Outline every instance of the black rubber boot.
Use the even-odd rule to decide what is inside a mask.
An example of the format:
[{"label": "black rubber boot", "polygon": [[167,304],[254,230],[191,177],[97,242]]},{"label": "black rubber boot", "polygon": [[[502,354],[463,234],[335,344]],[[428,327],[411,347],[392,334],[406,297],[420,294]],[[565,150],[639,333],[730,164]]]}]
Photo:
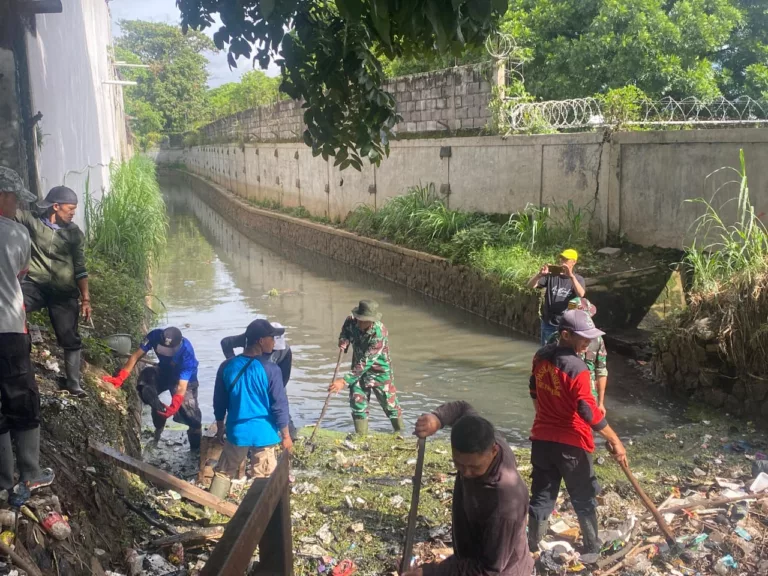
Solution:
[{"label": "black rubber boot", "polygon": [[30,430],[18,431],[13,431],[13,437],[16,443],[17,452],[16,455],[21,482],[26,482],[37,479],[43,475],[39,462],[40,434],[40,428],[37,427]]},{"label": "black rubber boot", "polygon": [[62,389],[67,391],[74,396],[81,397],[87,396],[87,393],[82,388],[80,383],[81,375],[81,350],[64,350],[65,370],[66,377],[63,383]]},{"label": "black rubber boot", "polygon": [[14,485],[14,457],[10,431],[0,435],[0,490],[6,490],[10,491]]},{"label": "black rubber boot", "polygon": [[357,418],[353,418],[354,426],[356,434],[362,437],[366,436],[368,432],[368,419]]},{"label": "black rubber boot", "polygon": [[599,539],[598,532],[599,528],[598,524],[597,511],[587,514],[579,514],[578,518],[581,530],[583,542],[583,547],[582,560],[586,563],[592,563],[598,559],[584,558],[585,555],[599,555],[601,547],[601,543]]},{"label": "black rubber boot", "polygon": [[535,552],[539,550],[539,544],[546,535],[549,527],[549,519],[538,520],[529,514],[528,527],[528,544],[531,552]]},{"label": "black rubber boot", "polygon": [[194,430],[189,429],[187,432],[187,435],[190,447],[190,451],[195,452],[199,452],[201,443],[202,432],[200,429]]}]

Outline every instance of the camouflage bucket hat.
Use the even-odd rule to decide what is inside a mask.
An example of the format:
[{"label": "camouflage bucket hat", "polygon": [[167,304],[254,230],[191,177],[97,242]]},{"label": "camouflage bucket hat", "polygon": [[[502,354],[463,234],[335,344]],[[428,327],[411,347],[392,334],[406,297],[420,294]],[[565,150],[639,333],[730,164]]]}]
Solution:
[{"label": "camouflage bucket hat", "polygon": [[0,166],[0,192],[14,193],[19,200],[26,202],[36,202],[38,198],[26,188],[23,181],[17,172],[8,167]]},{"label": "camouflage bucket hat", "polygon": [[568,310],[581,310],[587,312],[592,318],[596,313],[596,309],[595,305],[585,298],[575,297],[568,302]]},{"label": "camouflage bucket hat", "polygon": [[361,300],[356,308],[352,309],[353,317],[358,320],[375,322],[381,319],[382,314],[378,312],[378,303],[370,300]]}]

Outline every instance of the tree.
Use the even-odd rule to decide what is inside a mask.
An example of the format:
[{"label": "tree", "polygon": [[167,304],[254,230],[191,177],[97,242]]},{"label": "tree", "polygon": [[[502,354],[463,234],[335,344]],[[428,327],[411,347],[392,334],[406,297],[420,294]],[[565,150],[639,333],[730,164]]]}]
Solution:
[{"label": "tree", "polygon": [[501,26],[502,30],[512,35],[518,43],[530,49],[531,60],[525,67],[525,84],[530,93],[541,99],[563,99],[583,97],[633,84],[651,96],[669,95],[680,98],[692,96],[711,98],[721,94],[721,75],[717,67],[717,51],[727,44],[742,22],[743,15],[735,0],[511,0],[511,6]]},{"label": "tree", "polygon": [[223,24],[213,36],[218,48],[228,46],[230,66],[235,66],[238,58],[252,59],[265,69],[274,60],[282,70],[282,90],[291,97],[304,100],[305,141],[316,155],[335,156],[337,166],[361,169],[364,156],[376,164],[389,150],[388,143],[397,120],[394,98],[381,88],[385,78],[379,55],[390,59],[440,51],[459,54],[464,45],[480,45],[507,7],[506,0],[233,0],[176,0],[182,15],[182,29],[202,30],[213,23],[212,14],[218,13]]},{"label": "tree", "polygon": [[273,103],[284,97],[279,91],[280,79],[268,77],[264,72],[253,70],[243,74],[239,82],[227,83],[208,91],[207,98],[210,120],[252,108]]},{"label": "tree", "polygon": [[[208,74],[206,68],[208,62],[203,52],[217,50],[212,41],[202,33],[192,32],[184,35],[179,27],[160,23],[121,20],[119,24],[123,34],[116,41],[116,57],[131,62],[136,62],[150,65],[150,70],[123,68],[120,73],[127,79],[137,81],[139,85],[126,89],[128,115],[135,116],[134,127],[140,136],[148,131],[185,132],[206,117],[206,99]],[[158,121],[161,127],[157,131]]]}]

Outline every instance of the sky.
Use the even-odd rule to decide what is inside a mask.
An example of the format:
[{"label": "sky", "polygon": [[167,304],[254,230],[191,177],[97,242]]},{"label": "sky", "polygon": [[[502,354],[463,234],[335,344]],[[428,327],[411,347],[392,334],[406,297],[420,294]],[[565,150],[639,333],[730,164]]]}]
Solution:
[{"label": "sky", "polygon": [[[118,20],[142,20],[172,24],[178,24],[180,20],[180,15],[174,0],[112,0],[108,3],[112,16],[113,36],[117,37],[119,33]],[[238,61],[238,68],[230,70],[227,60],[225,50],[218,53],[207,53],[206,56],[209,60],[209,87],[216,87],[225,83],[238,81],[242,74],[252,69],[252,63],[242,58]],[[279,75],[279,69],[271,63],[267,73],[270,77]],[[212,37],[219,24],[215,24],[204,31],[206,34]]]}]

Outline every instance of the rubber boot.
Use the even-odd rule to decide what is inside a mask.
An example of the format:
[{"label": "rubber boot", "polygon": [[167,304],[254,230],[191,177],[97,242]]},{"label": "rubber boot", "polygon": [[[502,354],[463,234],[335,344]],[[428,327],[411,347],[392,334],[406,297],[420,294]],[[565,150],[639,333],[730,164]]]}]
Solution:
[{"label": "rubber boot", "polygon": [[355,433],[360,436],[366,436],[368,431],[368,420],[361,418],[353,418]]},{"label": "rubber boot", "polygon": [[190,429],[187,431],[187,435],[190,447],[190,451],[195,452],[199,452],[201,443],[201,439],[202,433],[200,429],[194,430]]},{"label": "rubber boot", "polygon": [[539,550],[539,544],[546,535],[549,527],[549,519],[539,520],[530,515],[529,514],[528,525],[528,545],[531,552],[535,552]]},{"label": "rubber boot", "polygon": [[83,397],[88,394],[82,388],[80,383],[81,365],[81,350],[64,350],[65,370],[66,377],[64,382],[63,389],[67,391],[71,394],[78,397]]},{"label": "rubber boot", "polygon": [[13,487],[14,483],[14,457],[10,431],[0,435],[0,490],[6,490],[10,491]]},{"label": "rubber boot", "polygon": [[398,433],[404,431],[405,429],[405,425],[403,420],[401,416],[396,418],[392,418],[390,419],[394,432]]},{"label": "rubber boot", "polygon": [[[592,563],[596,561],[599,556],[601,545],[598,535],[598,524],[597,511],[587,514],[579,514],[578,518],[581,530],[583,542],[583,547],[582,560],[586,563]],[[591,556],[594,555],[594,558],[585,558],[585,556]]]},{"label": "rubber boot", "polygon": [[209,491],[213,495],[221,499],[226,499],[229,494],[231,484],[231,480],[227,476],[217,473],[216,473],[213,478]]},{"label": "rubber boot", "polygon": [[25,482],[39,478],[43,475],[39,465],[40,429],[41,428],[37,427],[30,430],[16,431],[13,432],[13,437],[16,443],[17,452],[16,455],[21,482]]}]

